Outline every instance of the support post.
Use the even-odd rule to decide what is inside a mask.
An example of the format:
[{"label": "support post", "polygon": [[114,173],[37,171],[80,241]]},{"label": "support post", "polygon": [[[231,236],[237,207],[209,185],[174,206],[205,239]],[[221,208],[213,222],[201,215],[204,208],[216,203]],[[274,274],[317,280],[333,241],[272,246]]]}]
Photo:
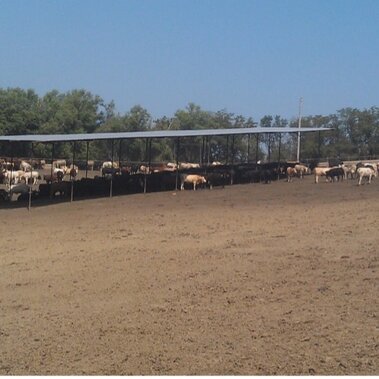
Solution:
[{"label": "support post", "polygon": [[250,163],[250,142],[251,134],[248,134],[247,145],[247,163]]},{"label": "support post", "polygon": [[202,139],[202,143],[200,157],[200,164],[202,167],[204,160],[205,162],[205,136],[203,136]]},{"label": "support post", "polygon": [[272,134],[268,133],[268,162],[271,162],[271,135]]},{"label": "support post", "polygon": [[111,153],[111,172],[110,189],[110,198],[112,198],[113,194],[113,179],[114,169],[113,165],[114,159],[114,141],[112,138]]},{"label": "support post", "polygon": [[301,127],[301,121],[302,117],[301,115],[303,100],[302,96],[299,101],[299,111],[298,126],[299,132],[298,130],[297,137],[297,162],[300,162],[300,151],[301,135],[300,131]]},{"label": "support post", "polygon": [[227,141],[226,145],[227,143],[226,150],[226,165],[228,165],[229,161],[229,135],[227,135]]},{"label": "support post", "polygon": [[74,176],[72,174],[74,168],[75,162],[76,143],[74,140],[73,145],[73,156],[72,165],[72,169],[70,169],[70,173],[71,187],[71,196],[70,201],[73,202],[74,196]]},{"label": "support post", "polygon": [[145,150],[145,159],[144,161],[145,165],[144,176],[144,194],[146,194],[147,188],[147,180],[148,160],[148,154],[149,142],[149,138],[146,139]]},{"label": "support post", "polygon": [[257,163],[259,159],[259,134],[256,134],[256,152],[255,163]]},{"label": "support post", "polygon": [[88,174],[88,168],[89,152],[89,141],[86,141],[86,172],[85,176],[87,180]]},{"label": "support post", "polygon": [[176,177],[175,186],[175,190],[176,192],[178,188],[179,164],[179,153],[180,143],[180,139],[181,138],[177,137],[176,142],[176,147],[175,152],[176,158],[175,156],[176,162]]},{"label": "support post", "polygon": [[280,133],[279,136],[278,154],[278,178],[277,178],[279,181],[280,177],[280,169],[281,153],[281,147],[282,133]]},{"label": "support post", "polygon": [[119,165],[120,172],[121,174],[121,162],[122,158],[121,160],[122,150],[122,139],[120,139],[119,144],[119,153],[118,155],[119,159],[119,163],[118,161]]},{"label": "support post", "polygon": [[207,163],[209,167],[210,164],[210,138],[208,135],[206,138],[207,154]]},{"label": "support post", "polygon": [[51,178],[50,191],[50,199],[52,199],[53,195],[52,191],[53,177],[53,165],[54,159],[55,145],[53,141],[52,145],[51,162],[51,173],[50,180]]},{"label": "support post", "polygon": [[32,175],[33,169],[32,165],[33,149],[33,143],[31,143],[31,151],[30,164],[31,168],[30,173],[30,180],[29,193],[28,210],[29,211],[31,210],[31,206],[32,192],[32,188],[33,182]]}]

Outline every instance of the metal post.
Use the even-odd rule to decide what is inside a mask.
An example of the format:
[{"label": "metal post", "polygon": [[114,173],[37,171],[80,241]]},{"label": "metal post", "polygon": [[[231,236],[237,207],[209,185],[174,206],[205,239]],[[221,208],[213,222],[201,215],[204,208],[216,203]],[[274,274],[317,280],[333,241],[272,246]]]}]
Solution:
[{"label": "metal post", "polygon": [[268,162],[271,162],[271,135],[272,134],[268,133]]},{"label": "metal post", "polygon": [[176,141],[176,147],[175,151],[176,159],[176,178],[175,187],[175,191],[177,191],[178,186],[179,164],[179,154],[180,142],[180,138],[178,137]]},{"label": "metal post", "polygon": [[148,167],[147,164],[148,158],[148,154],[149,138],[146,139],[145,150],[145,161],[144,179],[144,194],[146,194],[147,186],[147,171]]},{"label": "metal post", "polygon": [[30,179],[29,194],[28,211],[32,210],[31,209],[31,205],[32,191],[32,182],[33,184],[32,175],[33,169],[32,165],[33,147],[33,142],[31,145],[31,149],[30,166],[31,164]]},{"label": "metal post", "polygon": [[87,180],[88,174],[88,168],[89,152],[89,141],[86,141],[86,172],[85,176]]},{"label": "metal post", "polygon": [[320,160],[321,156],[321,133],[322,132],[318,131],[318,157]]},{"label": "metal post", "polygon": [[281,152],[281,145],[282,133],[279,134],[279,138],[278,155],[278,181],[280,177],[280,168]]},{"label": "metal post", "polygon": [[203,135],[202,139],[202,143],[200,157],[200,164],[202,167],[204,160],[205,162],[205,138]]},{"label": "metal post", "polygon": [[299,132],[298,130],[297,137],[297,162],[300,162],[300,138],[301,118],[302,118],[301,113],[303,101],[303,100],[302,96],[299,101],[299,111],[298,126]]},{"label": "metal post", "polygon": [[122,147],[122,139],[120,139],[119,144],[119,164],[120,174],[121,172],[121,163]]},{"label": "metal post", "polygon": [[111,153],[111,173],[110,190],[110,199],[113,195],[113,176],[114,170],[113,166],[114,158],[114,141],[112,138]]},{"label": "metal post", "polygon": [[259,159],[258,160],[259,156],[259,134],[256,134],[256,157],[255,162],[257,163]]},{"label": "metal post", "polygon": [[207,164],[210,165],[210,139],[208,135],[206,138],[207,154]]},{"label": "metal post", "polygon": [[70,201],[73,202],[74,194],[74,176],[72,174],[74,167],[75,159],[76,143],[74,140],[73,145],[73,154],[72,169],[70,169],[70,173],[71,187],[71,196]]},{"label": "metal post", "polygon": [[50,178],[51,182],[50,187],[50,199],[52,199],[53,193],[52,194],[53,174],[53,165],[54,155],[55,145],[56,144],[52,143],[52,147],[51,162],[51,174]]},{"label": "metal post", "polygon": [[229,157],[229,135],[227,135],[227,139],[226,154],[226,165],[228,165]]},{"label": "metal post", "polygon": [[232,157],[231,158],[231,162],[233,166],[234,164],[234,157],[235,153],[234,149],[235,145],[235,135],[232,135],[232,139],[231,152]]},{"label": "metal post", "polygon": [[247,145],[247,163],[251,162],[250,161],[250,142],[251,134],[248,134]]}]

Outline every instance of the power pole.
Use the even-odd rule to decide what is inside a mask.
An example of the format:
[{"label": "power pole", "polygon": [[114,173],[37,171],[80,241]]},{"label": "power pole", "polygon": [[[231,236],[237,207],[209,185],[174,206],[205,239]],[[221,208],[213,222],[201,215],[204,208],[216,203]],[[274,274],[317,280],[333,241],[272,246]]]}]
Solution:
[{"label": "power pole", "polygon": [[299,101],[299,111],[298,126],[299,132],[298,130],[297,143],[297,162],[300,162],[300,137],[301,119],[301,114],[303,102],[303,98],[301,97]]}]

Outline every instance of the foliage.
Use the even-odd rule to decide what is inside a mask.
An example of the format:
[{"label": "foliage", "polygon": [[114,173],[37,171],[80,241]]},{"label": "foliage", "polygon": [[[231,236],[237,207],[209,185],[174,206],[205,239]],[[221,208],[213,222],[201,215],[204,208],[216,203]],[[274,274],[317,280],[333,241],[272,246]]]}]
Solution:
[{"label": "foliage", "polygon": [[[175,130],[255,127],[257,123],[252,119],[222,110],[215,112],[204,111],[199,105],[190,102],[185,109],[178,109],[173,118],[163,117],[153,121],[148,111],[138,104],[124,114],[116,113],[114,102],[105,103],[101,97],[82,89],[61,93],[55,89],[40,97],[32,89],[8,88],[0,90],[0,135],[35,134],[52,134],[162,130]],[[369,158],[379,154],[379,107],[374,107],[367,109],[343,108],[334,114],[310,116],[302,118],[302,127],[333,127],[331,132],[303,134],[301,138],[301,157],[311,159],[333,157],[344,159]],[[259,160],[274,160],[283,159],[292,160],[296,158],[297,133],[282,136],[269,132],[272,127],[297,126],[297,120],[287,120],[277,116],[265,115],[258,124],[267,129],[267,133],[259,136],[259,140],[254,136],[181,138],[179,146],[179,160],[194,162],[243,162]],[[146,141],[136,139],[119,142],[99,141],[89,143],[89,159],[111,159],[132,162],[148,162]],[[1,143],[0,148],[0,155],[27,157],[31,154],[36,157],[50,158],[52,153],[52,144],[33,144],[33,152],[29,144],[9,144]],[[152,161],[172,161],[176,159],[177,141],[170,139],[154,139],[151,143]],[[73,156],[73,143],[59,143],[54,146],[54,156],[71,159]],[[76,159],[86,159],[86,143],[75,143]]]}]

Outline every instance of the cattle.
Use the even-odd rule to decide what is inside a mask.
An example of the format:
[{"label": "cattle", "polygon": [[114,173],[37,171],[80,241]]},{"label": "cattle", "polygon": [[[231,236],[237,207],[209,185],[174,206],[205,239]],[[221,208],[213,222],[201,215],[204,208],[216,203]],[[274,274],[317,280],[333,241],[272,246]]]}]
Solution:
[{"label": "cattle", "polygon": [[29,163],[25,161],[21,161],[20,166],[20,170],[25,171],[31,171],[32,169],[31,163],[30,165]]},{"label": "cattle", "polygon": [[269,168],[262,168],[260,172],[260,181],[264,183],[265,184],[270,184],[274,177],[274,170]]},{"label": "cattle", "polygon": [[375,170],[371,167],[359,167],[357,170],[358,181],[358,185],[361,185],[362,181],[362,179],[367,177],[368,179],[368,184],[372,183],[371,182],[372,176],[377,177],[377,174]]},{"label": "cattle", "polygon": [[332,182],[334,182],[336,178],[337,180],[338,181],[343,180],[345,176],[345,173],[342,167],[336,167],[328,169],[325,174],[327,180],[331,179],[329,180]]},{"label": "cattle", "polygon": [[188,183],[193,185],[193,190],[196,190],[196,187],[199,185],[204,184],[207,182],[204,176],[198,175],[186,174],[182,174],[181,176],[180,174],[181,186],[181,190],[184,190],[184,184]]},{"label": "cattle", "polygon": [[22,176],[24,173],[25,172],[20,170],[14,171],[9,171],[7,170],[3,172],[4,176],[4,180],[5,184],[11,185],[12,184],[17,184],[21,180]]},{"label": "cattle", "polygon": [[187,169],[196,168],[200,168],[200,164],[196,163],[189,163],[181,162],[179,165],[179,169]]},{"label": "cattle", "polygon": [[218,166],[222,165],[222,163],[218,161],[213,161],[211,164],[211,166]]},{"label": "cattle", "polygon": [[346,181],[349,177],[352,179],[354,179],[356,171],[357,168],[355,164],[344,164],[343,163],[342,168],[344,171],[344,179],[346,179]]},{"label": "cattle", "polygon": [[38,171],[32,171],[30,172],[25,172],[21,177],[21,181],[22,179],[26,182],[24,183],[28,183],[31,181],[33,185],[36,185],[41,178],[40,173],[39,175]]},{"label": "cattle", "polygon": [[[326,176],[326,172],[331,169],[328,167],[315,167],[313,170],[314,175],[315,179],[315,183],[318,183],[319,179],[319,177],[324,176]],[[327,182],[327,179],[326,180]]]},{"label": "cattle", "polygon": [[168,162],[166,165],[168,169],[176,170],[178,167],[178,165],[176,163]]},{"label": "cattle", "polygon": [[53,175],[47,174],[49,175],[44,175],[44,181],[45,179],[46,183],[59,182],[63,180],[64,173],[61,171],[57,171],[59,172],[53,173]]},{"label": "cattle", "polygon": [[25,194],[29,192],[30,191],[30,187],[25,183],[23,182],[21,182],[10,186],[10,190],[9,192],[11,197],[14,194]]},{"label": "cattle", "polygon": [[61,196],[67,196],[69,193],[71,189],[71,186],[69,182],[64,181],[60,181],[58,182],[52,182],[50,188],[50,192],[51,196],[57,196],[58,193]]},{"label": "cattle", "polygon": [[292,178],[296,175],[297,175],[297,171],[295,167],[287,167],[286,174],[287,172],[287,182],[292,182]]},{"label": "cattle", "polygon": [[305,174],[309,174],[310,172],[309,168],[306,166],[302,164],[297,164],[293,167],[296,169],[297,173],[302,180],[304,175]]},{"label": "cattle", "polygon": [[114,161],[115,162],[110,161],[107,161],[103,162],[101,169],[102,167],[102,169],[107,168],[119,168],[119,167],[118,163]]},{"label": "cattle", "polygon": [[61,160],[57,160],[53,161],[53,168],[59,168],[66,167],[67,165],[67,163],[65,159],[59,159]]},{"label": "cattle", "polygon": [[151,172],[151,170],[149,166],[144,165],[140,165],[138,169],[138,173],[146,174],[150,174]]}]

